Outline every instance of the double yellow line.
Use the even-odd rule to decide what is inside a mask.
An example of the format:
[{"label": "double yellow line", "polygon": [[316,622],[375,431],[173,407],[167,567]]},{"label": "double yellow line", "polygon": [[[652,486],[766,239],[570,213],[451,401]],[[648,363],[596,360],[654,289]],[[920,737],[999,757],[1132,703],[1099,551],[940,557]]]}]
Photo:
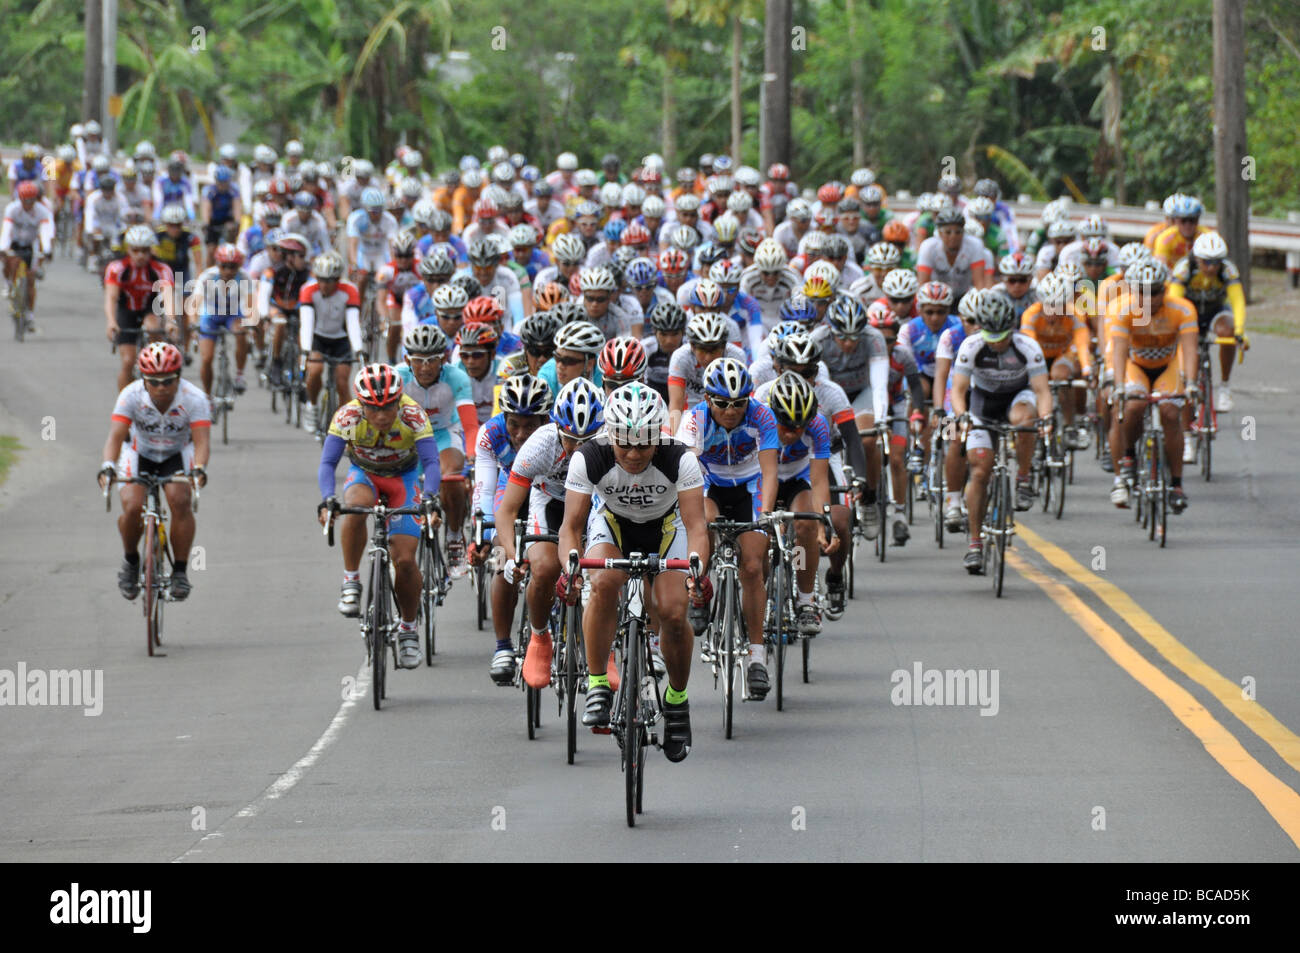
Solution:
[{"label": "double yellow line", "polygon": [[[1008,552],[1008,564],[1041,588],[1103,651],[1162,702],[1181,723],[1199,739],[1209,753],[1232,777],[1247,788],[1300,848],[1300,795],[1249,754],[1234,735],[1186,690],[1146,659],[1068,587],[1034,568],[1015,552]],[[1187,677],[1205,689],[1275,751],[1294,770],[1300,773],[1300,738],[1257,702],[1243,696],[1242,688],[1223,676],[1165,629],[1121,589],[1084,568],[1066,552],[1023,525],[1017,525],[1017,536],[1068,578],[1088,589],[1125,621],[1128,626]]]}]

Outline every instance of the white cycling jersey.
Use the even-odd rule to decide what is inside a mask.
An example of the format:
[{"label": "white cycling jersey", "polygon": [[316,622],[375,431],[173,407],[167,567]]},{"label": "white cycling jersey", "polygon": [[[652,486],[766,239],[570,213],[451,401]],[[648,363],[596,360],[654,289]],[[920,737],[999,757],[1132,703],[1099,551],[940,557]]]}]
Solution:
[{"label": "white cycling jersey", "polygon": [[183,378],[179,383],[176,395],[166,411],[159,411],[148,393],[142,380],[136,380],[121,391],[112,413],[112,420],[129,423],[130,427],[127,449],[154,462],[161,462],[181,451],[192,441],[192,429],[210,426],[210,406],[206,396],[201,389]]},{"label": "white cycling jersey", "polygon": [[632,475],[617,464],[612,447],[607,443],[592,440],[581,446],[569,465],[566,488],[587,495],[598,494],[605,508],[621,519],[636,523],[657,522],[677,507],[679,492],[703,487],[703,479],[697,458],[685,445],[675,440],[658,444],[646,470]]},{"label": "white cycling jersey", "polygon": [[14,200],[5,209],[3,224],[0,228],[0,251],[7,251],[14,245],[35,246],[39,240],[42,255],[50,255],[54,229],[53,215],[49,206],[43,201],[36,201],[30,211],[26,210],[20,200]]}]

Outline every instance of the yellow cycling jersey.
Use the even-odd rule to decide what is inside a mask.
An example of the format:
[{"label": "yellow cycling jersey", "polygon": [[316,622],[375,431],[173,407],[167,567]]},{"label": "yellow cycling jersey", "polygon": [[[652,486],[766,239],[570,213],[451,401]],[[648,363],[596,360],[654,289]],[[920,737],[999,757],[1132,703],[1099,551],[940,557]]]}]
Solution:
[{"label": "yellow cycling jersey", "polygon": [[1198,225],[1195,235],[1190,239],[1185,239],[1179,231],[1177,225],[1170,225],[1159,233],[1152,245],[1152,255],[1172,269],[1175,264],[1190,253],[1192,245],[1196,238],[1210,230],[1207,226]]},{"label": "yellow cycling jersey", "polygon": [[1170,294],[1188,299],[1203,313],[1208,310],[1221,308],[1225,299],[1233,314],[1235,335],[1240,336],[1244,333],[1245,317],[1245,299],[1238,269],[1231,260],[1224,259],[1217,275],[1203,273],[1194,258],[1187,255],[1174,267],[1168,290]]},{"label": "yellow cycling jersey", "polygon": [[365,417],[361,403],[354,399],[339,409],[330,424],[329,435],[344,439],[349,458],[355,465],[368,472],[383,475],[403,472],[416,465],[419,455],[416,444],[420,439],[433,438],[433,430],[428,417],[418,402],[403,393],[397,415],[388,432],[382,433],[375,429]]}]

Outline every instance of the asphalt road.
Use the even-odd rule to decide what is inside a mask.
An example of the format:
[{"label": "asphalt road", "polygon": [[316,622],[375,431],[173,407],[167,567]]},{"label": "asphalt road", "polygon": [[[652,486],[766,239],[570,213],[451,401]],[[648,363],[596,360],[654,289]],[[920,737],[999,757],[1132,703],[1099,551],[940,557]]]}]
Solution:
[{"label": "asphalt road", "polygon": [[[860,561],[857,600],[814,642],[811,685],[793,684],[783,713],[770,700],[738,709],[734,740],[722,739],[720,695],[698,663],[693,676],[694,749],[679,766],[651,753],[642,821],[627,830],[616,746],[611,738],[580,734],[578,764],[564,764],[564,730],[548,691],[538,740],[526,740],[521,692],[496,688],[486,675],[492,636],[475,631],[469,585],[459,582],[444,611],[436,665],[390,675],[388,703],[376,714],[367,695],[343,700],[364,659],[356,624],[336,614],[339,552],[326,548],[314,519],[317,444],[269,414],[266,391],[250,390],[234,413],[230,446],[216,446],[198,518],[204,560],[188,602],[168,607],[165,658],[146,658],[140,609],[117,594],[118,535],[94,482],[115,386],[94,279],[58,262],[41,288],[40,334],[19,345],[0,339],[0,433],[17,434],[27,447],[0,493],[0,669],[102,671],[102,714],[89,718],[78,708],[0,705],[0,859],[41,861],[510,860],[1295,861],[1300,827],[1300,658],[1295,651],[1300,505],[1295,341],[1260,336],[1239,374],[1237,408],[1216,447],[1216,481],[1188,474],[1189,511],[1171,521],[1170,545],[1162,552],[1106,500],[1109,478],[1082,457],[1062,522],[1028,513],[1002,600],[960,568],[961,547],[937,551],[923,518],[885,566]],[[898,705],[894,681],[921,669],[973,669],[997,678],[996,712],[973,705]],[[1241,439],[1242,417],[1253,417],[1253,439]]]}]

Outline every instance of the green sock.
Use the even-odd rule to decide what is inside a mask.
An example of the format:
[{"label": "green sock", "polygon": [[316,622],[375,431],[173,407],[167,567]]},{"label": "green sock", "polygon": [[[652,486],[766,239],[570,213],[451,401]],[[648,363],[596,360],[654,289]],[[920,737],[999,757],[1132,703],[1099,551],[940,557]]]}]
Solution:
[{"label": "green sock", "polygon": [[664,697],[665,703],[677,705],[683,703],[687,700],[687,690],[678,691],[670,686],[665,690]]},{"label": "green sock", "polygon": [[609,689],[609,682],[607,674],[591,674],[588,679],[588,684],[589,688],[604,687]]}]

